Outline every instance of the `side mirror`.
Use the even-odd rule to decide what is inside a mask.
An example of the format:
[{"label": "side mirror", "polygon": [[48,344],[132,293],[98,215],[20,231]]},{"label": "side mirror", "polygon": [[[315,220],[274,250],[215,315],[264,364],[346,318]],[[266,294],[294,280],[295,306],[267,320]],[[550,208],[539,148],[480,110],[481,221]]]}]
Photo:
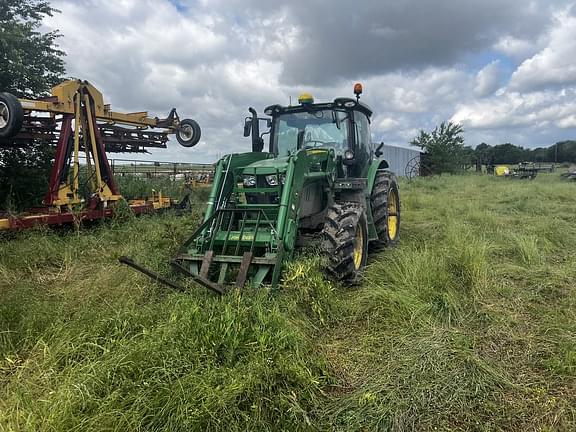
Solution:
[{"label": "side mirror", "polygon": [[245,121],[244,127],[243,136],[246,137],[250,136],[252,125],[252,119],[250,118],[246,118]]},{"label": "side mirror", "polygon": [[375,156],[378,158],[383,155],[382,148],[384,146],[384,142],[381,142],[377,148],[376,148],[375,152]]}]

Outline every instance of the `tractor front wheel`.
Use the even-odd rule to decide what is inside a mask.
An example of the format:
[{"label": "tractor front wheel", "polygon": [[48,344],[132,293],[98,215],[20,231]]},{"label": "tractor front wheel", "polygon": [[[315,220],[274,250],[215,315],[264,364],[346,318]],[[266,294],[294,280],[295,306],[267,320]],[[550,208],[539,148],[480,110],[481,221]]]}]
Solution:
[{"label": "tractor front wheel", "polygon": [[10,138],[16,135],[21,129],[23,122],[24,114],[22,106],[19,100],[13,95],[9,93],[0,93],[0,138]]},{"label": "tractor front wheel", "polygon": [[325,270],[329,276],[337,280],[352,283],[356,282],[365,266],[367,261],[368,247],[367,224],[364,209],[356,203],[345,203],[341,204],[335,204],[328,209],[323,227],[323,249],[327,257],[328,264]]},{"label": "tractor front wheel", "polygon": [[388,171],[382,170],[377,172],[376,177],[371,196],[371,203],[373,219],[378,237],[372,244],[376,249],[393,246],[398,242],[400,234],[400,202],[398,186],[395,175]]}]

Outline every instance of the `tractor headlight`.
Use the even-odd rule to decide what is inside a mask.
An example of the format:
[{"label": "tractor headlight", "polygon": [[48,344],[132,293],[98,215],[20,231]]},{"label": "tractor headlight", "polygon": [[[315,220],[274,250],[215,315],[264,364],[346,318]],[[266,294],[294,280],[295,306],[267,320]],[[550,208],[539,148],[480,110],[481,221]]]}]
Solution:
[{"label": "tractor headlight", "polygon": [[344,154],[344,158],[347,160],[351,160],[354,159],[354,152],[351,150],[346,150]]},{"label": "tractor headlight", "polygon": [[287,174],[283,173],[279,175],[280,182],[283,186],[285,184],[286,176],[286,175]]},{"label": "tractor headlight", "polygon": [[276,175],[267,175],[265,178],[268,185],[273,187],[278,186],[278,176]]},{"label": "tractor headlight", "polygon": [[254,176],[249,175],[243,177],[243,183],[244,187],[255,187],[256,185],[256,177]]}]

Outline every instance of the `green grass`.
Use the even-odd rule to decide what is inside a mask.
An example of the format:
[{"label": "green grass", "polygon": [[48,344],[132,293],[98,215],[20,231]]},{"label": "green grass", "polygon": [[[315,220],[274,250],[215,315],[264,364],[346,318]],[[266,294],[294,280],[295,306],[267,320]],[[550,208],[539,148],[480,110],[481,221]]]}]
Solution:
[{"label": "green grass", "polygon": [[168,276],[166,262],[199,221],[199,208],[189,217],[162,216],[114,221],[80,232],[55,232],[41,229],[4,238],[0,255],[0,430],[359,430],[480,430],[576,430],[576,189],[553,175],[542,175],[532,182],[471,176],[422,179],[401,186],[403,218],[401,246],[372,256],[361,287],[347,288],[324,280],[315,257],[303,256],[287,266],[282,290],[234,292],[222,298],[189,284],[187,293],[173,292],[116,263],[119,255],[129,255]]},{"label": "green grass", "polygon": [[161,192],[165,196],[169,196],[176,199],[181,199],[184,194],[189,193],[194,197],[197,195],[192,190],[185,188],[182,181],[175,181],[165,177],[149,179],[128,175],[123,177],[119,175],[116,179],[119,188],[125,199],[131,199],[152,198],[152,191]]}]

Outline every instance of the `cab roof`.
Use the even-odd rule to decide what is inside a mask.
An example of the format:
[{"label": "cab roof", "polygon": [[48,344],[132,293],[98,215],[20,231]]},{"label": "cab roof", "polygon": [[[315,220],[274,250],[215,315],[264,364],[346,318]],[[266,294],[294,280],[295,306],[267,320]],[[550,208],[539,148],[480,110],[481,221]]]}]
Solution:
[{"label": "cab roof", "polygon": [[283,106],[277,104],[266,107],[264,111],[266,115],[274,116],[283,113],[308,111],[310,110],[333,109],[342,109],[359,111],[365,114],[369,119],[373,113],[372,109],[368,105],[353,98],[337,98],[333,101],[324,103],[307,103],[295,105]]}]

